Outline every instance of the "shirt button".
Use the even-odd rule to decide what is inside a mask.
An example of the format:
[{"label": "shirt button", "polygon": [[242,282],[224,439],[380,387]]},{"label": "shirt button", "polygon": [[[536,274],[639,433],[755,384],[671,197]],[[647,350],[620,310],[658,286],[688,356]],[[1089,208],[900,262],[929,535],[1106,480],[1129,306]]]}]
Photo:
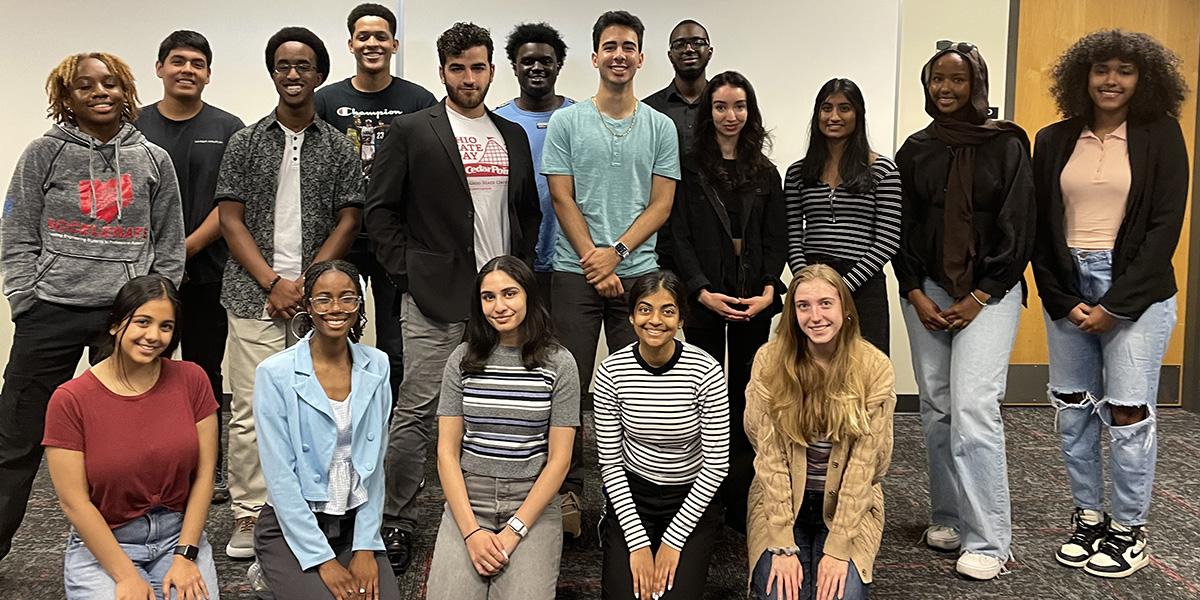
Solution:
[{"label": "shirt button", "polygon": [[838,468],[838,464],[835,460],[834,462],[831,462],[830,464],[832,468]]},{"label": "shirt button", "polygon": [[310,446],[307,444],[302,444],[302,452],[309,452],[310,450]]},{"label": "shirt button", "polygon": [[368,441],[372,441],[375,439],[375,435],[372,431],[371,433],[368,433],[367,436]]},{"label": "shirt button", "polygon": [[474,215],[474,213],[472,210],[468,210],[466,215],[468,219],[473,219]]},{"label": "shirt button", "polygon": [[473,246],[467,246],[465,250],[468,254],[469,254],[473,253],[474,249]]},{"label": "shirt button", "polygon": [[313,476],[313,481],[317,483],[318,483],[321,481],[321,477],[319,474]]}]

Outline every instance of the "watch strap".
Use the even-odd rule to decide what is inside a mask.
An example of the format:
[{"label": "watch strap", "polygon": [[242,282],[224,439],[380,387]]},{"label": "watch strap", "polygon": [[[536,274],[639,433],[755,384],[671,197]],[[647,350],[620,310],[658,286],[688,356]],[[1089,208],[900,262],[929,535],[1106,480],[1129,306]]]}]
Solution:
[{"label": "watch strap", "polygon": [[197,546],[189,545],[177,545],[174,549],[173,554],[181,556],[186,559],[193,562],[197,560],[199,553],[199,549]]}]

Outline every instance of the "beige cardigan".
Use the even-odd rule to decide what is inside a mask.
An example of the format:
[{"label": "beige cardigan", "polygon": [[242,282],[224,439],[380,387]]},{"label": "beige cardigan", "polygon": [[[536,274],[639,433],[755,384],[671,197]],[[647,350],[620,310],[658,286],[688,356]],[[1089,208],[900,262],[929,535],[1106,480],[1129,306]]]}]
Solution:
[{"label": "beige cardigan", "polygon": [[[869,374],[866,401],[871,433],[859,439],[835,444],[829,458],[824,507],[824,520],[829,531],[823,553],[842,560],[853,560],[864,583],[872,582],[873,563],[881,542],[884,517],[884,506],[881,481],[890,464],[893,444],[893,414],[896,402],[892,363],[882,352],[863,341],[858,366]],[[750,574],[766,549],[794,547],[793,525],[803,500],[807,469],[805,448],[792,442],[775,428],[769,409],[762,371],[767,353],[774,351],[774,344],[768,344],[758,351],[753,364],[751,379],[746,391],[745,430],[756,451],[754,478],[749,492],[747,534],[749,569]]]}]

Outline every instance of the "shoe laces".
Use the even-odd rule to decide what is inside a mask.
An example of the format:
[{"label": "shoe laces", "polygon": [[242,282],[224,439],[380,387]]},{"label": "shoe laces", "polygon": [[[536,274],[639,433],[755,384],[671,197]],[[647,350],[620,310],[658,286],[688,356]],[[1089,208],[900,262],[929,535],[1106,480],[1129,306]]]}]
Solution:
[{"label": "shoe laces", "polygon": [[1104,541],[1100,547],[1099,552],[1115,559],[1123,559],[1124,553],[1137,543],[1137,535],[1134,530],[1128,531],[1119,531],[1109,528]]},{"label": "shoe laces", "polygon": [[246,517],[237,519],[236,528],[239,532],[253,531],[256,523],[256,520],[252,517]]},{"label": "shoe laces", "polygon": [[1094,542],[1098,539],[1105,536],[1107,529],[1103,520],[1097,524],[1091,525],[1087,524],[1082,521],[1082,509],[1077,508],[1071,517],[1071,522],[1074,527],[1074,532],[1067,543],[1078,545],[1086,549],[1091,549]]}]

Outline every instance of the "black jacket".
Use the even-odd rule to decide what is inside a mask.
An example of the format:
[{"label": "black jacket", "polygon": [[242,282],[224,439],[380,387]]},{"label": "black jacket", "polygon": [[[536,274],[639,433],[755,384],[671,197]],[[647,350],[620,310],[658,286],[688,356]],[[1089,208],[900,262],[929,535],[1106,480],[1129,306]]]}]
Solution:
[{"label": "black jacket", "polygon": [[[974,286],[992,296],[1001,296],[1016,285],[1024,283],[1024,272],[1033,252],[1035,229],[1035,196],[1027,142],[1023,134],[1010,133],[997,136],[977,147],[973,177],[973,227],[976,253],[973,270]],[[901,297],[920,286],[926,276],[946,288],[943,264],[944,216],[945,196],[952,156],[950,147],[939,141],[928,127],[911,135],[897,153],[896,160],[902,183],[901,247],[893,262]]]},{"label": "black jacket", "polygon": [[[477,271],[474,253],[474,208],[460,154],[443,102],[426,109],[398,117],[392,123],[378,150],[366,199],[365,225],[379,262],[400,291],[410,293],[422,314],[439,322],[456,322],[468,319],[470,302],[479,300],[472,294]],[[508,211],[510,227],[510,253],[532,264],[541,216],[528,137],[520,126],[487,112],[504,139],[508,154]]]},{"label": "black jacket", "polygon": [[[1131,182],[1125,216],[1120,226],[1113,250],[1113,279],[1110,288],[1099,303],[1112,314],[1136,320],[1150,305],[1173,296],[1177,291],[1172,258],[1180,236],[1188,195],[1188,157],[1183,135],[1178,122],[1168,115],[1151,122],[1127,125],[1127,141],[1131,174]],[[1038,206],[1038,231],[1034,267],[1035,280],[1044,306],[1052,319],[1063,319],[1078,303],[1086,303],[1077,288],[1078,272],[1066,243],[1064,208],[1060,184],[1060,176],[1085,125],[1084,119],[1077,118],[1061,121],[1046,127],[1037,134],[1033,164]]]},{"label": "black jacket", "polygon": [[[681,182],[676,187],[674,203],[669,222],[673,263],[688,290],[690,302],[687,324],[700,327],[716,326],[724,320],[698,302],[697,295],[703,289],[738,297],[758,296],[766,284],[773,284],[777,297],[786,290],[779,277],[785,265],[787,249],[786,218],[781,177],[775,168],[764,169],[749,182],[732,191],[727,191],[703,173],[695,160],[687,158],[683,161]],[[730,194],[738,194],[741,204],[741,228],[744,233],[742,254],[739,258],[734,253],[732,227],[723,200],[730,200]],[[779,311],[780,304],[777,300],[765,313],[769,315]]]}]

